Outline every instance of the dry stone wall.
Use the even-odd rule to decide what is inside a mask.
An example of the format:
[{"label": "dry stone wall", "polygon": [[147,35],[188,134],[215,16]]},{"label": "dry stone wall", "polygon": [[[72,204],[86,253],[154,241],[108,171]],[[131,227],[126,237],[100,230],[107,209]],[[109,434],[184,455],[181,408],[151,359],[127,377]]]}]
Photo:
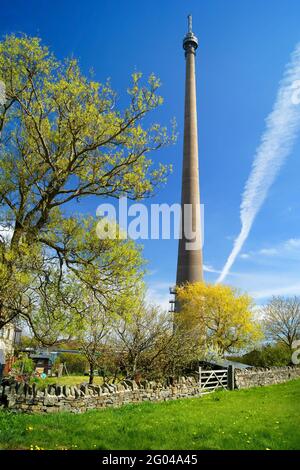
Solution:
[{"label": "dry stone wall", "polygon": [[264,386],[281,383],[285,382],[292,379],[300,378],[300,367],[273,367],[268,369],[264,368],[260,368],[242,369],[244,370],[236,369],[235,372],[235,386],[239,389],[244,388],[248,388],[258,386]]},{"label": "dry stone wall", "polygon": [[135,381],[125,380],[118,384],[89,385],[71,386],[50,385],[44,390],[39,390],[34,383],[32,386],[21,384],[14,384],[0,387],[0,403],[3,408],[7,408],[19,412],[42,412],[51,413],[61,411],[69,411],[77,413],[89,410],[110,407],[117,407],[125,404],[134,403],[139,403],[147,401],[153,402],[183,398],[196,396],[200,396],[200,389],[196,379],[193,377],[181,377],[177,382],[172,385],[164,385],[158,382],[144,381],[138,386]]},{"label": "dry stone wall", "polygon": [[[90,385],[84,384],[73,386],[48,385],[45,389],[41,390],[37,388],[36,384],[31,385],[19,383],[0,386],[0,408],[4,408],[18,412],[27,412],[50,413],[62,411],[67,411],[78,413],[93,409],[112,407],[118,407],[125,404],[147,402],[154,402],[200,396],[203,392],[200,387],[196,377],[182,377],[170,384],[164,384],[153,381],[143,381],[138,385],[134,380],[125,380],[117,384]],[[255,368],[243,370],[234,369],[234,377],[235,387],[239,389],[281,383],[293,379],[300,378],[300,367],[280,367],[267,369]]]}]

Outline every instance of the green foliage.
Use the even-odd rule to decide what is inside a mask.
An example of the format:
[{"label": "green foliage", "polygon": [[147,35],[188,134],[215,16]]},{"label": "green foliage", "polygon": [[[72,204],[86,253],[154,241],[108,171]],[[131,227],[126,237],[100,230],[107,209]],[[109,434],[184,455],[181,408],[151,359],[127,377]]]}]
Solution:
[{"label": "green foliage", "polygon": [[285,366],[290,365],[291,364],[291,353],[289,349],[286,345],[278,343],[279,344],[270,344],[254,350],[246,354],[239,358],[237,358],[240,362],[254,366],[259,367]]},{"label": "green foliage", "polygon": [[58,372],[61,362],[59,357],[56,357],[53,363],[52,362],[51,372],[52,374],[56,374]]},{"label": "green foliage", "polygon": [[86,359],[82,354],[64,353],[60,353],[59,355],[59,359],[61,363],[65,363],[67,368],[68,373],[73,374],[84,374],[88,369],[88,363]]},{"label": "green foliage", "polygon": [[233,450],[270,450],[288,449],[299,450],[300,434],[299,402],[300,398],[300,380],[295,380],[283,384],[238,391],[217,392],[198,398],[176,400],[159,403],[147,403],[124,406],[118,409],[108,409],[88,412],[80,414],[64,413],[40,414],[30,415],[0,411],[0,449],[28,449],[33,448],[74,450],[79,449],[100,450],[127,449],[162,450],[166,449]]},{"label": "green foliage", "polygon": [[[133,73],[132,84],[128,89],[129,101],[128,107],[123,110],[116,108],[116,94],[112,89],[109,82],[102,84],[96,82],[81,73],[78,62],[72,58],[60,63],[41,42],[40,38],[20,37],[10,35],[0,45],[0,79],[5,83],[7,100],[1,116],[3,143],[11,122],[14,126],[13,144],[17,161],[12,160],[11,147],[7,148],[3,160],[5,164],[4,170],[9,178],[6,184],[13,186],[11,171],[14,168],[20,176],[31,183],[26,195],[33,185],[36,189],[38,176],[40,187],[51,187],[51,201],[53,206],[59,206],[68,200],[88,194],[111,195],[127,194],[135,198],[151,193],[153,189],[166,176],[167,168],[163,166],[151,171],[152,162],[145,156],[151,151],[168,144],[170,140],[166,133],[166,129],[157,124],[144,127],[143,117],[162,104],[162,98],[156,94],[161,82],[151,74],[146,85],[142,83],[142,73]],[[35,202],[39,202],[40,194],[39,190],[28,202],[36,212]],[[66,187],[72,177],[77,176],[77,186]],[[28,164],[24,168],[19,165],[22,160]]]},{"label": "green foliage", "polygon": [[23,350],[26,348],[35,348],[39,345],[38,344],[37,340],[33,337],[22,334],[21,337],[20,343],[15,346],[15,350]]},{"label": "green foliage", "polygon": [[13,366],[13,371],[18,374],[31,374],[34,370],[34,361],[25,354],[23,354],[16,360]]},{"label": "green foliage", "polygon": [[91,289],[100,303],[106,303],[107,298],[116,300],[116,294],[130,289],[137,282],[142,264],[140,251],[133,243],[120,237],[115,240],[99,240],[96,233],[96,219],[84,218],[75,213],[67,216],[63,208],[70,202],[80,202],[83,198],[93,195],[118,198],[124,195],[136,200],[150,195],[165,180],[170,168],[151,161],[154,151],[174,141],[174,133],[169,136],[165,128],[156,123],[148,125],[147,115],[161,105],[162,99],[158,94],[159,80],[152,74],[146,83],[139,72],[132,75],[132,83],[128,90],[128,105],[123,109],[117,104],[116,95],[109,82],[100,84],[82,74],[78,63],[74,58],[59,62],[39,38],[9,35],[0,44],[0,78],[6,86],[6,103],[0,107],[0,209],[1,225],[8,230],[9,237],[0,236],[0,328],[8,321],[19,316],[26,319],[37,338],[42,342],[50,344],[57,340],[57,332],[69,330],[73,324],[74,313],[82,313],[80,284]]}]

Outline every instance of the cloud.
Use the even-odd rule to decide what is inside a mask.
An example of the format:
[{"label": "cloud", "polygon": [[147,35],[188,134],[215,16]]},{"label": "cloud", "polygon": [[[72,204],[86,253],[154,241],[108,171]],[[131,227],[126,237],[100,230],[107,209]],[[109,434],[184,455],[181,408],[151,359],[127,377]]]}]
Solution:
[{"label": "cloud", "polygon": [[298,270],[298,266],[295,266],[292,270],[282,266],[282,268],[275,271],[267,269],[262,271],[261,267],[248,272],[239,272],[234,280],[234,286],[242,291],[247,293],[254,298],[258,305],[266,302],[273,296],[281,295],[282,296],[289,296],[300,295],[300,284]]},{"label": "cloud", "polygon": [[156,289],[149,288],[147,291],[146,295],[146,299],[149,304],[156,305],[162,308],[164,311],[169,310],[170,306],[169,302],[172,296],[168,293],[167,289],[165,292],[161,292]]},{"label": "cloud", "polygon": [[169,293],[169,289],[173,284],[164,280],[160,281],[149,282],[147,288],[146,297],[147,303],[160,306],[164,310],[169,310],[170,307],[169,302],[171,298],[171,294]]},{"label": "cloud", "polygon": [[247,253],[242,253],[238,256],[242,259],[252,259],[258,256],[259,255],[260,256],[273,257],[279,255],[282,250],[278,247],[275,248],[273,247],[269,248],[263,248],[259,250],[255,251],[251,251]]},{"label": "cloud", "polygon": [[274,248],[265,248],[258,251],[259,256],[260,255],[267,256],[275,256],[279,253],[278,249]]},{"label": "cloud", "polygon": [[205,272],[216,273],[220,274],[221,272],[221,271],[214,268],[212,266],[203,264],[203,271]]},{"label": "cloud", "polygon": [[256,260],[262,257],[274,257],[288,259],[292,255],[295,260],[295,257],[300,254],[300,238],[291,238],[287,240],[279,243],[272,247],[263,248],[255,251],[253,250],[247,253],[240,254],[240,258],[245,259],[250,259]]},{"label": "cloud", "polygon": [[242,253],[240,256],[240,258],[245,259],[249,259],[250,258],[250,254],[248,253]]},{"label": "cloud", "polygon": [[295,90],[295,83],[299,86],[300,72],[300,42],[292,53],[290,62],[286,66],[284,77],[280,84],[275,103],[272,111],[266,119],[266,128],[255,154],[251,172],[245,186],[240,209],[241,229],[239,234],[235,240],[233,248],[225,264],[217,282],[222,282],[228,274],[230,269],[241,250],[249,234],[255,219],[265,200],[270,188],[275,180],[281,168],[291,151],[299,130],[300,120],[300,109],[298,96],[296,100],[296,91],[299,95],[299,90]]},{"label": "cloud", "polygon": [[276,287],[257,290],[252,291],[251,294],[253,298],[257,300],[269,298],[273,296],[289,296],[300,295],[300,284],[299,282],[294,284],[289,284],[282,286],[278,286]]},{"label": "cloud", "polygon": [[4,225],[0,224],[0,239],[3,238],[1,239],[5,242],[10,242],[10,241],[12,237],[14,232],[12,228]]},{"label": "cloud", "polygon": [[299,249],[300,247],[300,239],[292,238],[285,242],[285,248],[288,249]]}]

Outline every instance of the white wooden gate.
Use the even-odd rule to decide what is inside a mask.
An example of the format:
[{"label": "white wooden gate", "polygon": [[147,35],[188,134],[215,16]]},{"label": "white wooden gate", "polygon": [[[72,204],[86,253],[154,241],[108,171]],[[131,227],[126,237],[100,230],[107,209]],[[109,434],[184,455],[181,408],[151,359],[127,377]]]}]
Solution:
[{"label": "white wooden gate", "polygon": [[205,370],[199,367],[199,383],[200,387],[203,392],[201,393],[209,393],[221,388],[227,390],[228,388],[228,369],[210,370]]}]

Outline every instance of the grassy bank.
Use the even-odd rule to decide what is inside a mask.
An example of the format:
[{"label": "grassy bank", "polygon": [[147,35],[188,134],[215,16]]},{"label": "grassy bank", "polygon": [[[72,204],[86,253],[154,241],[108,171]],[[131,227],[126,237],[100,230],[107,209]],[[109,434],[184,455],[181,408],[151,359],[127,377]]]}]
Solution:
[{"label": "grassy bank", "polygon": [[118,409],[109,409],[89,412],[79,415],[65,413],[49,415],[24,415],[1,411],[0,416],[0,449],[28,449],[32,448],[55,449],[267,449],[300,449],[300,379],[283,384],[260,388],[229,392],[224,391],[207,395],[201,398],[179,400],[154,404],[129,405]]},{"label": "grassy bank", "polygon": [[[45,379],[31,379],[30,383],[34,383],[35,382],[38,386],[38,388],[42,388],[46,385],[56,384],[61,385],[78,385],[82,383],[87,383],[89,382],[89,378],[88,376],[80,375],[68,375],[70,376],[54,377],[48,377]],[[93,383],[96,384],[102,384],[103,382],[103,378],[95,375]]]}]

